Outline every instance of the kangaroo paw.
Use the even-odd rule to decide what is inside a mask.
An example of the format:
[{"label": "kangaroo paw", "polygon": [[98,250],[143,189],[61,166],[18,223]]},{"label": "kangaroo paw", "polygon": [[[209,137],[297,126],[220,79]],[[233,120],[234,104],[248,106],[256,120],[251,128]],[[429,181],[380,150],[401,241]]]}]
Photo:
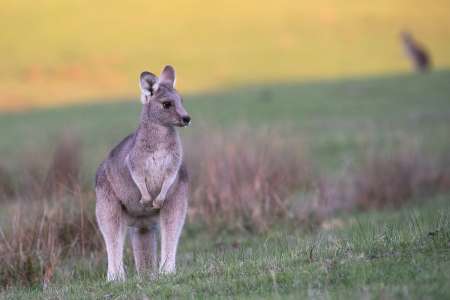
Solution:
[{"label": "kangaroo paw", "polygon": [[152,199],[150,198],[141,198],[140,201],[141,204],[144,205],[148,205],[152,204]]},{"label": "kangaroo paw", "polygon": [[156,208],[161,208],[163,204],[165,199],[163,198],[158,196],[153,202],[153,207]]}]

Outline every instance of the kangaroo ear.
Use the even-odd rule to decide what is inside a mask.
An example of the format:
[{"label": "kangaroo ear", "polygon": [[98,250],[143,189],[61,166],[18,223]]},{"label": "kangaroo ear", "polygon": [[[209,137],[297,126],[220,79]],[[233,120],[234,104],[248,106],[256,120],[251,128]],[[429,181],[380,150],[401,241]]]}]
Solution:
[{"label": "kangaroo ear", "polygon": [[169,84],[170,86],[175,87],[176,79],[175,69],[170,65],[166,65],[161,73],[160,78],[160,82],[163,83]]},{"label": "kangaroo ear", "polygon": [[141,100],[142,103],[145,104],[149,102],[150,97],[154,94],[158,87],[158,77],[152,73],[148,72],[149,71],[145,71],[141,73],[140,78]]}]

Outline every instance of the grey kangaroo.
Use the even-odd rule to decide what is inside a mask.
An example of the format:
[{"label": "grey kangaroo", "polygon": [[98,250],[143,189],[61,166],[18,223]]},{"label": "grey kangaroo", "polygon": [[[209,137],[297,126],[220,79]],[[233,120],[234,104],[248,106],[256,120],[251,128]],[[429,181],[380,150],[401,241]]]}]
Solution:
[{"label": "grey kangaroo", "polygon": [[159,230],[161,245],[159,271],[163,273],[175,272],[175,265],[177,246],[186,215],[188,199],[188,177],[183,158],[182,146],[176,127],[184,127],[190,124],[190,118],[182,103],[182,99],[175,89],[175,69],[166,65],[159,78],[150,72],[143,72],[140,76],[140,82],[142,109],[138,128],[116,146],[98,168],[95,181],[96,200],[96,215],[98,224],[106,245],[108,264],[107,277],[108,281],[126,279],[123,264],[123,252],[126,233],[130,232],[135,263],[138,274],[142,274],[156,270],[158,261],[157,248]]},{"label": "grey kangaroo", "polygon": [[413,37],[411,33],[407,32],[401,32],[401,40],[403,44],[405,52],[408,57],[411,61],[415,70],[418,72],[425,72],[431,69],[431,61],[430,56],[426,49],[416,41]]}]

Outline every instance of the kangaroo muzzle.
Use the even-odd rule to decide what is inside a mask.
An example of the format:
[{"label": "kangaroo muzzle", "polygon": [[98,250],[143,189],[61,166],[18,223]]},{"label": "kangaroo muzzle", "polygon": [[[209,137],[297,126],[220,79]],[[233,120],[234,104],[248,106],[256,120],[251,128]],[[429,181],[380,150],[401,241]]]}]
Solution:
[{"label": "kangaroo muzzle", "polygon": [[184,116],[180,119],[182,119],[182,123],[183,127],[189,126],[191,122],[191,117],[187,115],[185,116]]}]

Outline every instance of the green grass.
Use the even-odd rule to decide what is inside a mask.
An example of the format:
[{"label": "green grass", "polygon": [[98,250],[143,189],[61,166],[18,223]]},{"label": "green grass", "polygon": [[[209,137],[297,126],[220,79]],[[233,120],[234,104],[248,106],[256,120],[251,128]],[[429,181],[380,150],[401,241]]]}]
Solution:
[{"label": "green grass", "polygon": [[391,299],[444,299],[450,296],[449,280],[450,254],[450,198],[448,194],[395,212],[369,213],[338,216],[333,223],[340,225],[330,229],[322,228],[314,232],[308,232],[288,227],[275,228],[265,235],[243,234],[231,234],[215,236],[199,233],[197,229],[187,229],[182,238],[177,275],[144,280],[135,277],[131,261],[128,257],[128,272],[131,278],[124,283],[106,283],[104,279],[104,268],[91,270],[88,262],[78,262],[68,266],[45,291],[38,287],[6,290],[0,295],[6,299],[53,298],[76,299],[106,299],[153,298],[178,298],[211,299],[220,298],[263,299],[284,298],[293,299],[306,298],[359,299],[365,297]]},{"label": "green grass", "polygon": [[0,60],[0,109],[61,104],[71,101],[86,101],[93,97],[99,98],[120,95],[130,95],[134,92],[138,74],[145,68],[157,73],[164,64],[170,63],[176,66],[180,76],[178,82],[182,90],[196,91],[259,82],[270,82],[304,78],[321,78],[403,71],[411,69],[399,41],[400,30],[411,30],[433,55],[433,65],[439,68],[450,67],[450,32],[450,3],[446,0],[436,0],[431,4],[417,0],[386,0],[362,3],[356,0],[298,1],[285,0],[261,4],[260,1],[190,1],[150,2],[135,0],[124,2],[74,0],[70,1],[43,0],[38,3],[23,0],[1,1],[0,20],[0,53],[5,59]]},{"label": "green grass", "polygon": [[[151,298],[306,298],[391,298],[440,299],[450,297],[449,281],[450,253],[450,199],[448,194],[432,199],[419,199],[411,206],[398,211],[376,212],[342,215],[325,223],[342,225],[332,229],[318,228],[311,232],[304,229],[282,224],[263,234],[232,232],[222,232],[217,236],[212,235],[199,224],[188,224],[183,234],[179,256],[179,269],[176,275],[146,281],[135,278],[129,250],[127,254],[128,272],[131,278],[124,284],[105,283],[105,256],[63,262],[55,275],[53,283],[45,290],[37,286],[27,288],[15,287],[0,293],[0,297],[13,299],[44,298],[78,299],[83,298],[103,298],[112,299],[141,298],[145,295]],[[450,71],[441,71],[422,76],[411,75],[281,84],[245,87],[211,93],[188,94],[185,101],[188,111],[193,115],[194,125],[181,132],[187,141],[195,132],[204,133],[210,127],[229,132],[246,125],[256,131],[275,130],[293,138],[303,140],[314,161],[319,161],[325,169],[337,169],[369,147],[385,150],[407,145],[418,145],[434,156],[448,151],[450,126]],[[0,165],[12,170],[20,169],[20,158],[29,153],[40,160],[48,159],[57,138],[65,130],[71,130],[81,138],[83,153],[83,179],[91,183],[94,170],[109,148],[135,127],[140,107],[137,99],[133,102],[122,102],[4,114],[0,118],[0,152],[3,158]]]},{"label": "green grass", "polygon": [[[192,134],[201,133],[207,128],[230,130],[242,126],[260,130],[277,130],[304,142],[306,148],[327,168],[332,168],[354,158],[358,151],[371,147],[387,149],[401,145],[417,145],[436,154],[447,150],[450,141],[448,135],[450,128],[450,70],[423,75],[404,75],[303,83],[278,84],[238,88],[211,93],[185,94],[185,105],[193,119],[193,126],[181,131],[184,138],[189,139]],[[57,138],[65,131],[71,131],[80,137],[83,149],[84,172],[91,179],[95,168],[111,147],[136,128],[140,109],[140,101],[136,98],[131,102],[121,102],[32,111],[13,114],[3,114],[0,118],[0,154],[10,158],[1,163],[10,169],[17,168],[17,160],[27,155],[30,150],[45,154],[52,150]]]}]

